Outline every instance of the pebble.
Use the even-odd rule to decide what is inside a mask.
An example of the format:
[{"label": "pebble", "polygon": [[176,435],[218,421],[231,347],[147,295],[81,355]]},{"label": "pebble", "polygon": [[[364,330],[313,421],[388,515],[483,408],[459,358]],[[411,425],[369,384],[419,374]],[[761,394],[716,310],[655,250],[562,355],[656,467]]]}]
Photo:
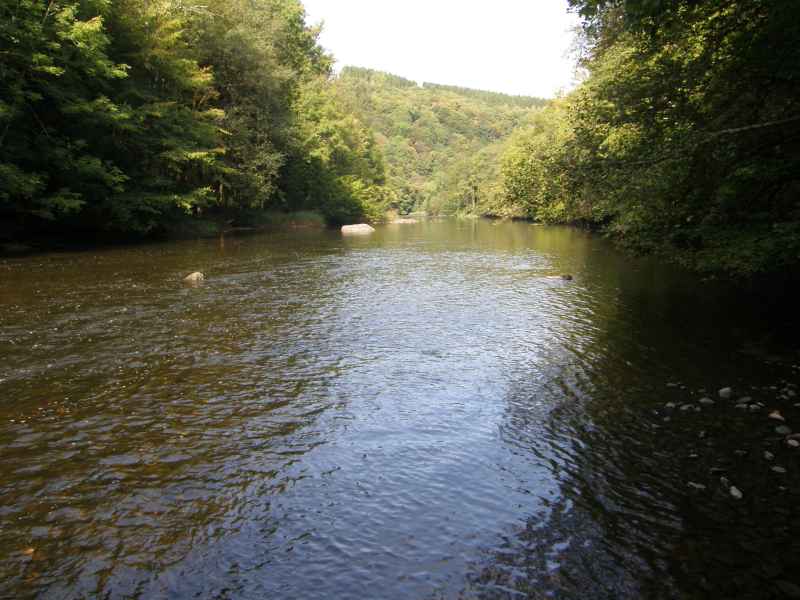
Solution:
[{"label": "pebble", "polygon": [[706,397],[699,399],[699,403],[703,405],[707,405],[708,406],[713,405],[716,403],[710,398]]},{"label": "pebble", "polygon": [[720,389],[718,393],[720,398],[725,399],[729,399],[732,395],[732,388],[728,387],[727,387]]},{"label": "pebble", "polygon": [[668,402],[665,406],[666,409],[674,409],[677,407],[676,403],[672,402]]},{"label": "pebble", "polygon": [[760,411],[762,407],[758,406],[760,405],[753,404],[749,406],[749,410],[752,412],[756,412]]},{"label": "pebble", "polygon": [[737,487],[733,486],[729,490],[732,497],[737,500],[741,500],[743,498],[743,494]]},{"label": "pebble", "polygon": [[785,422],[785,419],[778,410],[775,410],[768,415],[768,418]]},{"label": "pebble", "polygon": [[790,439],[788,440],[787,441],[787,445],[793,448],[797,448],[800,447],[800,441],[799,441],[795,439]]},{"label": "pebble", "polygon": [[680,407],[681,412],[682,411],[687,411],[693,408],[694,407],[690,404],[685,404]]},{"label": "pebble", "polygon": [[748,405],[746,404],[738,404],[734,407],[737,409],[746,410],[748,409]]},{"label": "pebble", "polygon": [[784,425],[781,425],[775,428],[775,432],[779,435],[787,436],[788,435],[792,434],[792,430],[788,427]]},{"label": "pebble", "polygon": [[773,472],[781,474],[785,474],[787,472],[785,468],[778,466],[773,466],[771,469]]},{"label": "pebble", "polygon": [[701,491],[706,489],[705,485],[693,482],[689,482],[687,486],[695,490]]},{"label": "pebble", "polygon": [[737,402],[740,403],[748,404],[748,403],[752,402],[752,397],[748,396],[746,396],[738,399]]},{"label": "pebble", "polygon": [[764,454],[764,458],[769,461],[773,460],[775,457],[776,456],[772,453],[768,451],[765,451]]}]

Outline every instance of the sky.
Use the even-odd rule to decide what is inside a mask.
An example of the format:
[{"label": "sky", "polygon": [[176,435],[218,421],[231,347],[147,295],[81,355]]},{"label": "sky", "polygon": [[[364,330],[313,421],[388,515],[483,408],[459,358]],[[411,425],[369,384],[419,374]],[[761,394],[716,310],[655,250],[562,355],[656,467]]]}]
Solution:
[{"label": "sky", "polygon": [[566,0],[303,0],[310,24],[325,23],[320,43],[337,58],[337,69],[348,64],[387,71],[419,82],[426,81],[522,95],[552,97],[560,90],[568,90],[574,83],[573,60],[570,55],[577,18],[568,12]]}]

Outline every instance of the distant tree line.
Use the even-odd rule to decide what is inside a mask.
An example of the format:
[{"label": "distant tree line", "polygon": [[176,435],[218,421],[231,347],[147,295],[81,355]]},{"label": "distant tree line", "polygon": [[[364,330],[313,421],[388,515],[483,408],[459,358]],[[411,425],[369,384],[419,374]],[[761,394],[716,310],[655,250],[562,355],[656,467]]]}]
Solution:
[{"label": "distant tree line", "polygon": [[536,113],[550,102],[539,98],[517,96],[428,83],[421,85],[401,77],[369,69],[345,67],[336,81],[335,86],[344,106],[373,130],[387,166],[387,181],[393,195],[389,206],[401,212],[422,210],[435,214],[451,214],[476,210],[478,206],[500,205],[499,158],[501,149],[511,133],[530,124]]}]

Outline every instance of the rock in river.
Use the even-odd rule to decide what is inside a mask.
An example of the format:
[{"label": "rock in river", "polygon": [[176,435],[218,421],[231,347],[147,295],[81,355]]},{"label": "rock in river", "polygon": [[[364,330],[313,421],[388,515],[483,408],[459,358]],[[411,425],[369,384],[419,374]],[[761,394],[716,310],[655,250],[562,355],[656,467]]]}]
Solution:
[{"label": "rock in river", "polygon": [[348,225],[342,226],[341,230],[342,234],[347,235],[365,235],[373,233],[376,230],[368,224],[356,224],[354,225]]},{"label": "rock in river", "polygon": [[194,272],[184,277],[183,282],[195,284],[202,282],[205,278],[203,272]]}]

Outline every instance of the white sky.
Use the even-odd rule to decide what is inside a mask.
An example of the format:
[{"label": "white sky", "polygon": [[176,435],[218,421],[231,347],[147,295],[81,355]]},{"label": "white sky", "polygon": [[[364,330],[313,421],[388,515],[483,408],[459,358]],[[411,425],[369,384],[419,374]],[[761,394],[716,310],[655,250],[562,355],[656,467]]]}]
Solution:
[{"label": "white sky", "polygon": [[560,89],[570,89],[574,75],[573,61],[568,55],[573,39],[572,29],[578,22],[575,15],[568,13],[566,0],[303,0],[310,24],[325,23],[320,43],[337,58],[337,69],[348,64],[387,71],[419,82],[426,81],[518,94],[551,97]]}]

